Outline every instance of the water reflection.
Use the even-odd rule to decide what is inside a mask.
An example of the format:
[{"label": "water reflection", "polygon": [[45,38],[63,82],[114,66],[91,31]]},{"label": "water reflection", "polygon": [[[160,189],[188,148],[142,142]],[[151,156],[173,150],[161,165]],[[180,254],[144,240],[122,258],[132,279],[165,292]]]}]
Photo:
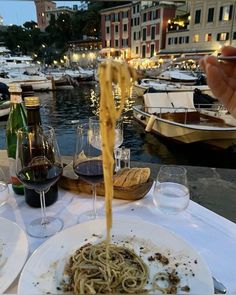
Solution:
[{"label": "water reflection", "polygon": [[[144,128],[132,119],[132,113],[131,108],[134,101],[131,99],[126,102],[124,117],[125,118],[124,131],[124,145],[131,150],[131,159],[137,161],[143,161],[155,163],[177,164],[201,166],[236,168],[236,158],[234,152],[215,150],[201,144],[189,145],[183,145],[170,142],[149,133],[145,133]],[[86,121],[88,117],[97,114],[99,99],[99,88],[97,83],[81,83],[79,87],[71,90],[61,90],[56,92],[44,93],[38,93],[41,100],[41,113],[43,123],[51,125],[55,128],[57,135],[61,153],[65,155],[73,155],[75,144],[75,131],[76,125],[71,123],[74,120],[78,120],[82,123]],[[6,148],[5,141],[5,122],[0,122],[0,149]]]}]

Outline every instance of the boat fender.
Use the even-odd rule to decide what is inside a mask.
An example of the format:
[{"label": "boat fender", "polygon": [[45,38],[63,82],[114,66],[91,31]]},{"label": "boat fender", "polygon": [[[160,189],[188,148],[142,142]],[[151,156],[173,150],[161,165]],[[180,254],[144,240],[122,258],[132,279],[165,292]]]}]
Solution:
[{"label": "boat fender", "polygon": [[150,132],[151,131],[153,126],[156,119],[156,116],[155,115],[151,115],[146,126],[145,130],[146,132]]},{"label": "boat fender", "polygon": [[142,121],[145,120],[145,116],[140,114],[138,114],[137,117],[137,119],[142,120]]}]

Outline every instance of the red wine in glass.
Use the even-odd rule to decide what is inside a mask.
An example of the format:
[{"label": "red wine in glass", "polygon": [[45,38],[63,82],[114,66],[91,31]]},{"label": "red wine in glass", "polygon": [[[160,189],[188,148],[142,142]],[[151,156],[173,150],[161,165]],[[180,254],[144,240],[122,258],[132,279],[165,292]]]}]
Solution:
[{"label": "red wine in glass", "polygon": [[79,177],[88,183],[95,184],[99,183],[103,181],[103,167],[102,160],[97,160],[93,159],[95,160],[90,160],[82,162],[79,163],[74,166],[74,171]]}]

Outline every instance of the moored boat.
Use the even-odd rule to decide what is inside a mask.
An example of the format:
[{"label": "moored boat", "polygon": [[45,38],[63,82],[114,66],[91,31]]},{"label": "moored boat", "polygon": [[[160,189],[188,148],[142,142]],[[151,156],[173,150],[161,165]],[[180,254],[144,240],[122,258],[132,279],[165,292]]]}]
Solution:
[{"label": "moored boat", "polygon": [[0,120],[3,120],[7,118],[10,111],[10,102],[9,100],[7,101],[3,101],[1,102],[0,100]]},{"label": "moored boat", "polygon": [[[146,127],[146,131],[150,131],[159,135],[178,142],[187,144],[201,142],[225,149],[228,148],[236,143],[236,127],[226,123],[220,118],[213,117],[199,112],[194,106],[193,99],[193,92],[186,92],[185,95],[181,92],[181,97],[176,97],[176,93],[169,94],[157,93],[148,93],[144,95],[144,106],[134,106],[133,108],[134,118]],[[157,95],[159,95],[159,99],[157,99]]]}]

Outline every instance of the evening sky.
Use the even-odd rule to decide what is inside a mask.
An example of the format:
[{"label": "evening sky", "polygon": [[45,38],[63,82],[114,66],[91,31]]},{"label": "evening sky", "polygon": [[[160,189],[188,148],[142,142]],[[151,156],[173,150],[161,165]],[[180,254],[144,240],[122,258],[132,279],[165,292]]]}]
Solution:
[{"label": "evening sky", "polygon": [[[33,0],[0,0],[0,14],[3,18],[3,24],[6,25],[14,24],[18,25],[22,25],[27,21],[32,21],[30,20],[36,21],[36,12],[35,5]],[[79,3],[79,1],[55,1],[57,4],[57,6],[68,6],[72,8],[72,6]]]}]

